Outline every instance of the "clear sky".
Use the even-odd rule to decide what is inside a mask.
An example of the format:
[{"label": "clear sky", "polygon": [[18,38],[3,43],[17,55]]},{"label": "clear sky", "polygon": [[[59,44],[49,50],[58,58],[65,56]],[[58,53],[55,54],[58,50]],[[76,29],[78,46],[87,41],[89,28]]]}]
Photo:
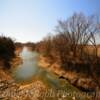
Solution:
[{"label": "clear sky", "polygon": [[75,12],[82,12],[86,14],[86,15],[90,15],[96,13],[94,14],[99,14],[100,10],[100,0],[0,0],[0,34],[3,34],[11,37],[15,39],[16,39],[16,41],[24,42],[31,41],[36,42],[40,40],[44,37],[50,32],[53,32],[54,28],[57,24],[57,20],[62,19],[66,19],[70,16]]}]

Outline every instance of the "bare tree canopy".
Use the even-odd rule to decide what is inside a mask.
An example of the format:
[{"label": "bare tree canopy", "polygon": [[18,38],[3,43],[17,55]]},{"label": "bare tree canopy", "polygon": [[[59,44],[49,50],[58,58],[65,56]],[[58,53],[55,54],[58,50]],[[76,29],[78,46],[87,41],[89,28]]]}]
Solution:
[{"label": "bare tree canopy", "polygon": [[69,39],[72,43],[73,44],[87,44],[90,40],[92,38],[92,34],[93,35],[99,32],[100,32],[100,28],[98,26],[99,23],[98,22],[95,15],[89,16],[85,16],[84,14],[80,13],[75,13],[72,15],[73,16],[64,21],[60,21],[57,23],[59,23],[57,27],[56,26],[56,30],[58,33],[65,34],[67,35]]},{"label": "bare tree canopy", "polygon": [[75,55],[76,51],[76,50],[79,44],[80,45],[86,45],[92,43],[90,44],[95,45],[96,43],[95,39],[95,35],[99,33],[100,32],[100,28],[99,26],[100,24],[99,24],[96,16],[94,15],[90,16],[86,16],[82,13],[74,13],[71,17],[64,21],[58,21],[58,26],[56,28],[56,32],[59,34],[65,35],[63,36],[68,38],[67,39],[68,43],[70,43],[70,47],[71,47],[72,51],[74,54],[75,56],[76,54]]}]

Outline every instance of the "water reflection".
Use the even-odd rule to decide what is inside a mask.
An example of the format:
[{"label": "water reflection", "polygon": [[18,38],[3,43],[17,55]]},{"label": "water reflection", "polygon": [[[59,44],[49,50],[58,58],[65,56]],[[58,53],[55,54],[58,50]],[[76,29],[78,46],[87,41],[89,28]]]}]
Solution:
[{"label": "water reflection", "polygon": [[21,53],[20,54],[21,59],[22,57],[23,63],[18,66],[18,67],[13,70],[13,76],[17,83],[18,82],[29,81],[34,79],[35,78],[41,79],[43,81],[51,87],[56,88],[60,88],[61,86],[60,82],[61,82],[58,77],[54,74],[50,72],[47,71],[49,70],[43,69],[42,68],[38,66],[37,61],[38,54],[35,52],[30,51],[28,48],[24,47]]},{"label": "water reflection", "polygon": [[37,53],[36,52],[32,52],[27,49],[29,48],[24,47],[21,53],[20,52],[20,57],[21,57],[23,61],[22,64],[21,64],[15,69],[14,70],[13,75],[15,79],[15,80],[20,81],[31,79],[37,72],[38,69],[35,67],[37,66],[36,59],[35,59],[37,55]]}]

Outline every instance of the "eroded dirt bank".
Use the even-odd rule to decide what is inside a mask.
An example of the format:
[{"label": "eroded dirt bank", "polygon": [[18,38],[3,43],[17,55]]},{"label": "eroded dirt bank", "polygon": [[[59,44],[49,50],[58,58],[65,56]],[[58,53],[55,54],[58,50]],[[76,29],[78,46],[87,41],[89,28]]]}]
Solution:
[{"label": "eroded dirt bank", "polygon": [[[11,76],[10,70],[4,69],[3,68],[4,65],[2,60],[0,63],[0,100],[39,100],[40,94],[41,93],[46,89],[46,88],[43,82],[38,80],[36,80],[30,83],[26,84],[20,84],[15,82],[14,80]],[[12,66],[10,67],[18,67],[16,66],[22,62],[21,58],[19,58],[18,56],[12,60],[11,64]]]},{"label": "eroded dirt bank", "polygon": [[39,58],[39,64],[38,62],[39,66],[42,66],[40,67],[45,68],[53,72],[58,75],[60,79],[66,79],[67,80],[72,84],[81,90],[87,92],[95,92],[93,93],[97,92],[100,93],[100,90],[99,90],[97,85],[95,81],[90,77],[89,76],[85,76],[84,74],[73,72],[75,71],[65,71],[65,70],[61,68],[61,66],[57,63],[50,64],[48,59],[47,58],[42,56],[41,54]]}]

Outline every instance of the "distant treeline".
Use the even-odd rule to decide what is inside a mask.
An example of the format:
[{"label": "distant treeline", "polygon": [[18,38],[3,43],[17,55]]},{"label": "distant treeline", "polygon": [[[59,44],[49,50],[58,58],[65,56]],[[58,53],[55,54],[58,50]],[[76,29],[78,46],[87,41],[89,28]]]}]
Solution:
[{"label": "distant treeline", "polygon": [[23,45],[29,47],[31,47],[31,50],[35,50],[35,48],[36,44],[32,42],[26,42],[28,43],[24,43]]},{"label": "distant treeline", "polygon": [[15,47],[18,48],[22,48],[23,46],[24,45],[20,42],[15,42]]},{"label": "distant treeline", "polygon": [[10,66],[9,61],[10,63],[11,59],[15,56],[15,46],[14,42],[10,37],[0,36],[0,59],[3,59],[5,66],[5,68],[9,68]]},{"label": "distant treeline", "polygon": [[[97,82],[97,75],[100,71],[100,59],[97,54],[96,38],[95,37],[100,31],[100,25],[99,21],[98,21],[96,16],[92,15],[93,16],[85,16],[84,14],[80,13],[74,13],[73,15],[66,20],[62,21],[61,20],[59,21],[55,31],[56,35],[49,35],[43,40],[37,43],[36,47],[35,49],[39,52],[41,53],[49,59],[50,63],[58,62],[61,66],[63,68],[66,70],[76,71],[77,72],[81,72],[87,75],[93,77]],[[88,45],[93,45],[91,46],[95,49],[94,50],[91,56],[89,50],[90,50]]]}]

